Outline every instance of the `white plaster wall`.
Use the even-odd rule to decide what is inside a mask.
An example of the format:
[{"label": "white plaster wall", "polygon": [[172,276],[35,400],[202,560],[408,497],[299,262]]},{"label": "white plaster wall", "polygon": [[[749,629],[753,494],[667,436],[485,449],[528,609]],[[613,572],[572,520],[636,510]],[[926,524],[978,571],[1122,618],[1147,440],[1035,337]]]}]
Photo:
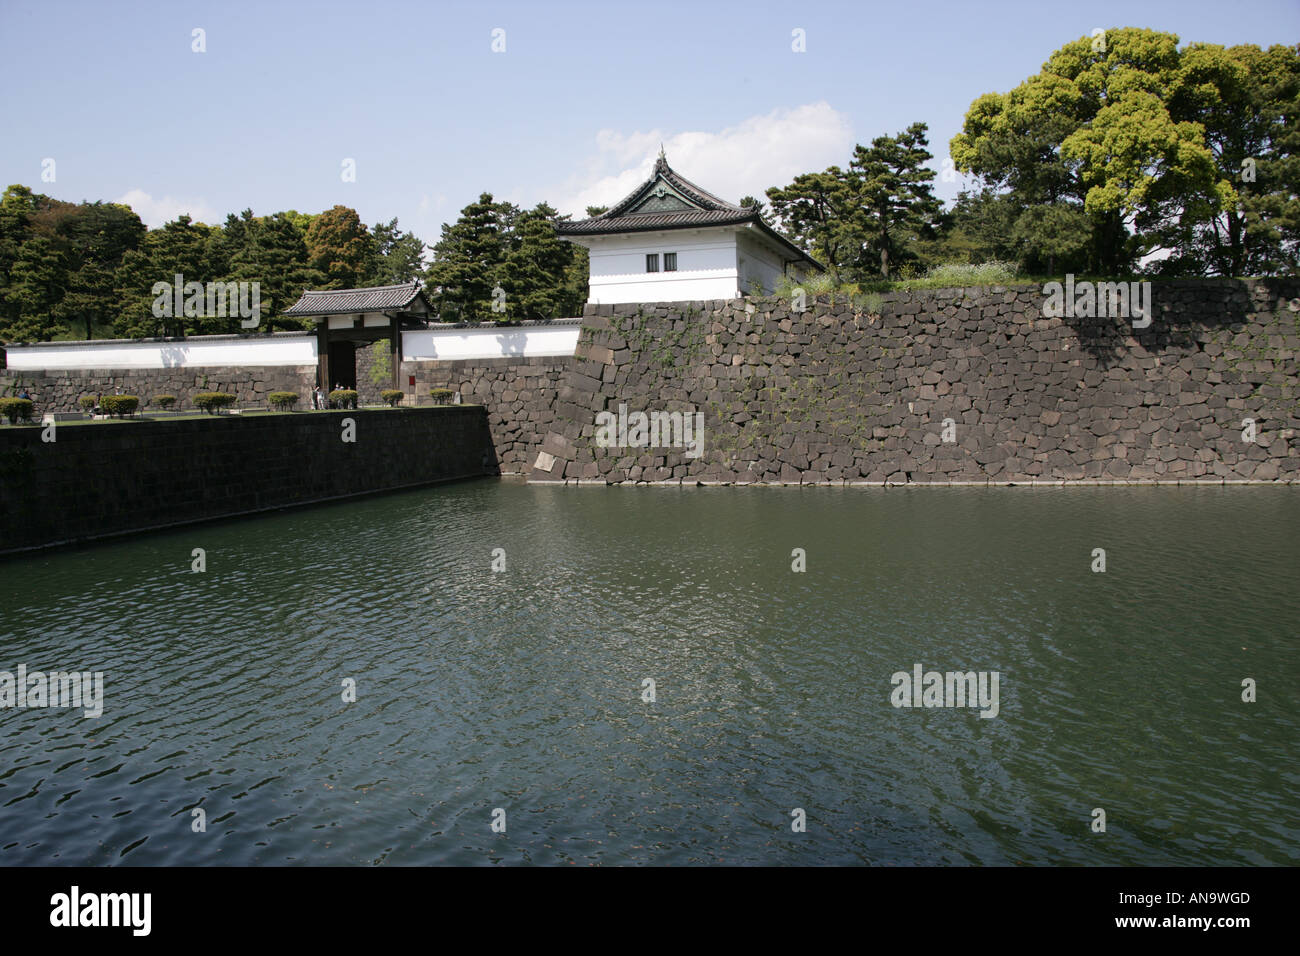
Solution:
[{"label": "white plaster wall", "polygon": [[454,360],[511,357],[571,356],[575,353],[581,324],[573,324],[487,328],[435,329],[406,331],[402,333],[402,358],[407,361]]},{"label": "white plaster wall", "polygon": [[238,339],[197,337],[178,342],[118,342],[57,345],[11,346],[6,349],[8,368],[17,370],[140,369],[227,366],[309,366],[317,364],[317,341],[314,335]]},{"label": "white plaster wall", "polygon": [[757,241],[745,232],[737,236],[737,249],[738,257],[743,257],[744,265],[739,278],[740,286],[744,292],[749,293],[751,281],[758,280],[762,285],[762,294],[769,294],[775,290],[778,282],[783,273],[783,260],[768,246]]},{"label": "white plaster wall", "polygon": [[[731,298],[737,295],[736,240],[734,231],[714,230],[680,230],[624,236],[584,237],[580,241],[590,250],[589,302],[606,304]],[[645,256],[650,253],[660,254],[660,272],[645,272]],[[662,272],[663,253],[677,253],[677,271]]]}]

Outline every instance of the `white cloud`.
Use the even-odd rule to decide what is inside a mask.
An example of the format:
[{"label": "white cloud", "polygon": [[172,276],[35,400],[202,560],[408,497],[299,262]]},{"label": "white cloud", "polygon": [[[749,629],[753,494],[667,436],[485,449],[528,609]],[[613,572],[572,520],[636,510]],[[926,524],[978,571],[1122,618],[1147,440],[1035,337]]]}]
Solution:
[{"label": "white cloud", "polygon": [[141,189],[133,189],[113,202],[130,206],[146,225],[151,228],[157,228],[185,213],[189,214],[194,221],[215,225],[223,223],[225,218],[204,201],[176,199],[170,196],[166,196],[156,199]]},{"label": "white cloud", "polygon": [[606,128],[596,134],[595,152],[582,161],[584,170],[553,191],[559,211],[583,219],[587,205],[611,205],[627,195],[648,178],[662,142],[670,165],[680,174],[731,203],[749,194],[761,198],[768,187],[785,185],[801,173],[820,171],[833,164],[847,165],[855,142],[848,118],[824,101],[791,108],[779,108],[765,115],[751,117],[718,132],[695,131],[668,133],[660,130],[625,132]]}]

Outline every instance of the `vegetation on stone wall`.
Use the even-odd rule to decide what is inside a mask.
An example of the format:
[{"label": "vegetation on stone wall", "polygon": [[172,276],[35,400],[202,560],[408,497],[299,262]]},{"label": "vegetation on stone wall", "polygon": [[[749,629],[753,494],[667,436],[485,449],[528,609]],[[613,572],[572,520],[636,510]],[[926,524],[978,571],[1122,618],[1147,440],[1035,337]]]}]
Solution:
[{"label": "vegetation on stone wall", "polygon": [[390,357],[390,342],[386,339],[382,339],[370,347],[371,358],[368,373],[369,381],[376,386],[381,386],[392,381],[392,365]]},{"label": "vegetation on stone wall", "polygon": [[[1120,318],[1052,319],[1042,316],[1043,292],[1039,285],[884,294],[879,315],[858,317],[848,302],[818,298],[802,313],[776,298],[712,303],[693,323],[705,336],[699,348],[677,333],[683,318],[675,306],[591,308],[580,339],[580,347],[555,403],[555,421],[538,446],[556,459],[553,467],[533,480],[879,482],[1090,480],[1300,480],[1300,387],[1295,356],[1300,350],[1300,285],[1282,280],[1178,281],[1158,284],[1153,326],[1137,331]],[[596,414],[624,406],[631,412],[704,412],[703,457],[690,459],[680,448],[604,448],[596,443]],[[655,350],[671,337],[676,360],[665,365]],[[1249,419],[1255,438],[1241,437]]]}]

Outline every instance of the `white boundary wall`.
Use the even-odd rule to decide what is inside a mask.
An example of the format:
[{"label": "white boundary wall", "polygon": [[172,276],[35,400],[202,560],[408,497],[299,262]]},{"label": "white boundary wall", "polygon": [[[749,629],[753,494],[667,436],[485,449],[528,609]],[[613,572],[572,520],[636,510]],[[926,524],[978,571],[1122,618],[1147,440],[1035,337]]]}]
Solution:
[{"label": "white boundary wall", "polygon": [[5,350],[8,369],[16,371],[103,369],[154,369],[187,367],[242,366],[315,366],[318,360],[316,336],[292,334],[260,337],[215,336],[173,341],[123,341],[49,344],[26,346],[10,346]]},{"label": "white boundary wall", "polygon": [[[12,371],[301,366],[315,366],[318,362],[317,336],[311,334],[279,333],[267,336],[202,336],[181,340],[69,342],[7,347],[6,366]],[[571,356],[575,353],[582,321],[578,319],[518,326],[498,327],[456,327],[402,332],[403,361],[468,360],[508,357],[544,357]]]},{"label": "white boundary wall", "polygon": [[575,352],[581,327],[580,320],[561,320],[553,324],[485,328],[471,327],[406,331],[402,333],[402,357],[404,361],[439,361],[512,357],[539,357],[572,356]]}]

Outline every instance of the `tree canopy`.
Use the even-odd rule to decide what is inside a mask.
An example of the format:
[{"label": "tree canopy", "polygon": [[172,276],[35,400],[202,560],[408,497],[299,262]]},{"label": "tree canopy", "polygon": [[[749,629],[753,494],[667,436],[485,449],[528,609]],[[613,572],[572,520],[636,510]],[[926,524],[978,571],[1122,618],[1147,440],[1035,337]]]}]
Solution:
[{"label": "tree canopy", "polygon": [[1041,71],[1007,93],[987,93],[974,100],[950,149],[956,168],[975,175],[1012,204],[1022,257],[1036,265],[1050,260],[1080,271],[1119,274],[1150,260],[1156,271],[1187,275],[1244,275],[1296,270],[1297,169],[1295,119],[1300,102],[1300,47],[1190,45],[1180,50],[1176,34],[1126,27],[1072,41],[1051,54]]},{"label": "tree canopy", "polygon": [[527,211],[507,202],[497,202],[490,193],[482,193],[477,201],[465,207],[455,223],[442,226],[442,237],[432,250],[432,260],[426,274],[426,290],[441,321],[466,321],[546,319],[579,314],[587,297],[586,250],[558,237],[555,225],[564,218],[545,202]]}]

